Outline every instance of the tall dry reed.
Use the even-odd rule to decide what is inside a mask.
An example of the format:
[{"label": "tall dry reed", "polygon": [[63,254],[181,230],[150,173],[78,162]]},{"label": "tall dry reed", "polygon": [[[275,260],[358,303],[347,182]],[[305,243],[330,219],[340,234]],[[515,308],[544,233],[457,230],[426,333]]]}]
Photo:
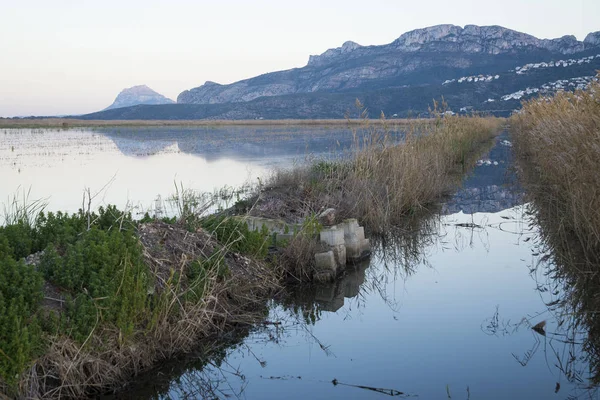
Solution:
[{"label": "tall dry reed", "polygon": [[473,160],[485,146],[491,144],[491,138],[500,128],[501,120],[494,118],[447,116],[428,123],[417,123],[407,127],[405,139],[400,144],[394,143],[384,121],[373,125],[366,119],[361,132],[355,130],[354,154],[349,160],[340,162],[320,161],[307,167],[278,172],[267,185],[269,190],[287,188],[287,197],[300,199],[301,206],[317,211],[327,207],[336,208],[340,218],[357,217],[372,233],[381,234],[400,223],[404,217],[419,212],[448,192],[456,185]]},{"label": "tall dry reed", "polygon": [[587,89],[574,92],[561,92],[550,98],[537,98],[524,103],[522,111],[511,118],[511,123],[516,156],[522,177],[539,218],[562,238],[576,244],[592,264],[600,262],[600,96],[600,83],[594,82]]}]

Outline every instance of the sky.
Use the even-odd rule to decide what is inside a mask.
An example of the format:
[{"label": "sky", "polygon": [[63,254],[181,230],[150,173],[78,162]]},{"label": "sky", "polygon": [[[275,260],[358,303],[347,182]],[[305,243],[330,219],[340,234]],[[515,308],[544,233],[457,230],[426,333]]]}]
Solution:
[{"label": "sky", "polygon": [[200,85],[208,80],[226,84],[268,72],[305,66],[310,54],[319,54],[348,40],[364,45],[387,44],[406,31],[444,23],[459,25],[499,25],[542,38],[554,38],[570,34],[582,41],[588,32],[600,30],[600,0],[505,0],[501,1],[447,0],[408,1],[396,0],[305,0],[301,1],[267,0],[222,0],[218,1],[186,0],[103,0],[0,0],[0,116],[59,115],[93,112],[108,107],[123,88],[144,84],[175,101],[180,92]]}]

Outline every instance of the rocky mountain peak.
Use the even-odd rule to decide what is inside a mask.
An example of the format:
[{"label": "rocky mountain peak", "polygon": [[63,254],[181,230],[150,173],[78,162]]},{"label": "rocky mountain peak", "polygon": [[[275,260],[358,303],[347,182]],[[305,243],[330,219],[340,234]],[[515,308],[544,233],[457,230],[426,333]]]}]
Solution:
[{"label": "rocky mountain peak", "polygon": [[463,28],[453,25],[439,25],[406,32],[390,45],[401,51],[412,52],[423,50],[439,51],[444,50],[459,51],[467,53],[476,53],[497,54],[511,52],[521,49],[534,48],[543,49],[564,54],[572,54],[584,50],[584,44],[571,35],[566,36],[556,39],[539,39],[533,36],[496,25],[490,26],[467,25]]},{"label": "rocky mountain peak", "polygon": [[351,41],[347,41],[342,45],[341,50],[342,54],[343,53],[347,52],[352,51],[360,47],[361,47],[358,43]]},{"label": "rocky mountain peak", "polygon": [[423,44],[442,40],[455,41],[457,37],[463,30],[461,27],[449,24],[441,24],[443,25],[438,25],[414,30],[404,33],[391,44],[400,49],[411,51],[419,50]]},{"label": "rocky mountain peak", "polygon": [[346,54],[354,51],[362,47],[362,46],[355,42],[351,41],[346,41],[341,47],[329,49],[320,55],[313,55],[309,56],[308,66],[318,66],[327,64],[331,60],[343,54]]},{"label": "rocky mountain peak", "polygon": [[143,104],[171,104],[175,103],[173,100],[169,99],[153,90],[145,85],[138,85],[129,88],[123,89],[117,96],[115,100],[106,110],[111,109]]},{"label": "rocky mountain peak", "polygon": [[574,36],[570,35],[555,39],[539,39],[531,35],[495,25],[489,26],[467,25],[463,28],[459,26],[450,24],[442,24],[414,30],[405,33],[388,45],[365,47],[351,41],[346,42],[340,47],[330,49],[319,55],[311,55],[308,62],[308,66],[318,67],[327,65],[342,59],[366,55],[370,51],[391,51],[413,53],[420,51],[437,52],[460,52],[466,54],[488,54],[492,55],[537,49],[549,51],[566,55],[581,52],[587,47],[597,46],[600,41],[600,35],[591,34],[586,38],[587,42],[580,42]]},{"label": "rocky mountain peak", "polygon": [[586,47],[591,47],[600,46],[600,31],[596,31],[598,32],[593,32],[589,33],[583,41]]}]

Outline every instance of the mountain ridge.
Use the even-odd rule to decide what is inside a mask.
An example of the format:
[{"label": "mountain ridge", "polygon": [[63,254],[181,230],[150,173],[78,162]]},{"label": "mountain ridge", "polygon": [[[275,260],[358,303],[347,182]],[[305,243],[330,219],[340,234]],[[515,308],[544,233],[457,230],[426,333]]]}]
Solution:
[{"label": "mountain ridge", "polygon": [[433,99],[445,98],[452,112],[468,113],[477,111],[505,117],[520,107],[522,100],[541,95],[550,95],[558,91],[584,89],[596,76],[596,71],[600,69],[600,32],[591,32],[582,42],[569,35],[556,39],[538,39],[530,35],[495,26],[488,27],[441,25],[405,33],[388,45],[364,46],[348,40],[339,48],[329,49],[318,56],[311,56],[305,67],[268,73],[227,85],[209,81],[197,88],[182,92],[178,98],[178,104],[155,105],[138,105],[84,115],[83,119],[231,119],[338,119],[353,114],[355,101],[360,100],[375,119],[381,112],[390,117],[427,116]]},{"label": "mountain ridge", "polygon": [[203,85],[185,91],[179,94],[176,102],[184,104],[208,104],[250,101],[260,97],[317,92],[338,92],[363,88],[367,89],[433,83],[435,75],[443,75],[451,79],[465,72],[474,73],[494,73],[494,65],[498,66],[497,70],[505,70],[522,63],[533,62],[541,58],[556,58],[581,53],[600,45],[600,32],[592,32],[581,42],[571,35],[553,39],[539,39],[531,35],[495,25],[491,26],[467,25],[463,28],[455,25],[446,24],[408,31],[390,43],[383,45],[363,46],[349,40],[340,47],[329,49],[319,55],[311,55],[307,64],[303,67],[268,73],[229,84],[222,85],[209,81]]}]

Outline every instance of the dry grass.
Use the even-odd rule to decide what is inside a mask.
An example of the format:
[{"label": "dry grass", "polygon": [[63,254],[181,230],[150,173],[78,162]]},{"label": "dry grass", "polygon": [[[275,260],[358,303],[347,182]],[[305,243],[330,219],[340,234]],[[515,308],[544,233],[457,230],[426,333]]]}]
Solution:
[{"label": "dry grass", "polygon": [[408,133],[404,142],[398,145],[391,142],[388,127],[383,120],[374,125],[369,121],[363,121],[362,131],[355,130],[355,153],[349,161],[339,162],[321,161],[307,167],[278,171],[268,183],[255,210],[260,212],[265,204],[279,204],[278,199],[283,196],[296,199],[294,208],[302,208],[305,215],[331,206],[337,210],[340,219],[352,217],[357,218],[373,233],[383,234],[393,226],[401,223],[404,217],[419,212],[453,188],[471,163],[470,157],[478,154],[484,146],[491,144],[490,139],[499,128],[502,120],[491,118],[453,116],[439,119],[429,124],[410,125],[406,127]]},{"label": "dry grass", "polygon": [[327,250],[324,245],[319,242],[313,235],[301,232],[294,236],[287,245],[279,249],[277,256],[277,264],[287,279],[296,282],[309,282],[313,281],[316,270],[315,258],[314,254]]},{"label": "dry grass", "polygon": [[[534,99],[524,103],[522,112],[512,117],[510,121],[516,158],[520,177],[526,189],[532,212],[539,229],[541,246],[546,254],[537,264],[546,267],[542,275],[548,277],[548,293],[562,293],[555,311],[559,320],[571,337],[576,337],[577,332],[583,336],[582,347],[569,346],[568,350],[569,360],[563,364],[567,369],[567,376],[588,378],[593,386],[600,383],[600,299],[598,295],[600,284],[600,174],[600,97],[600,83],[596,82],[583,91],[557,93],[554,97]],[[570,371],[579,357],[587,363],[584,371]]]},{"label": "dry grass", "polygon": [[[161,126],[337,126],[350,124],[355,125],[360,125],[363,121],[360,119],[308,119],[304,120],[300,119],[262,120],[84,120],[60,118],[18,119],[0,118],[0,128],[51,128],[64,129],[76,127],[138,127]],[[424,119],[419,120],[411,119],[395,119],[386,123],[393,125],[403,126],[417,122],[424,124],[430,123],[432,120]]]},{"label": "dry grass", "polygon": [[600,100],[598,96],[600,85],[597,81],[584,91],[558,93],[552,98],[535,99],[524,103],[522,112],[511,118],[516,155],[522,177],[539,218],[562,238],[577,245],[592,264],[600,262],[600,173]]}]

